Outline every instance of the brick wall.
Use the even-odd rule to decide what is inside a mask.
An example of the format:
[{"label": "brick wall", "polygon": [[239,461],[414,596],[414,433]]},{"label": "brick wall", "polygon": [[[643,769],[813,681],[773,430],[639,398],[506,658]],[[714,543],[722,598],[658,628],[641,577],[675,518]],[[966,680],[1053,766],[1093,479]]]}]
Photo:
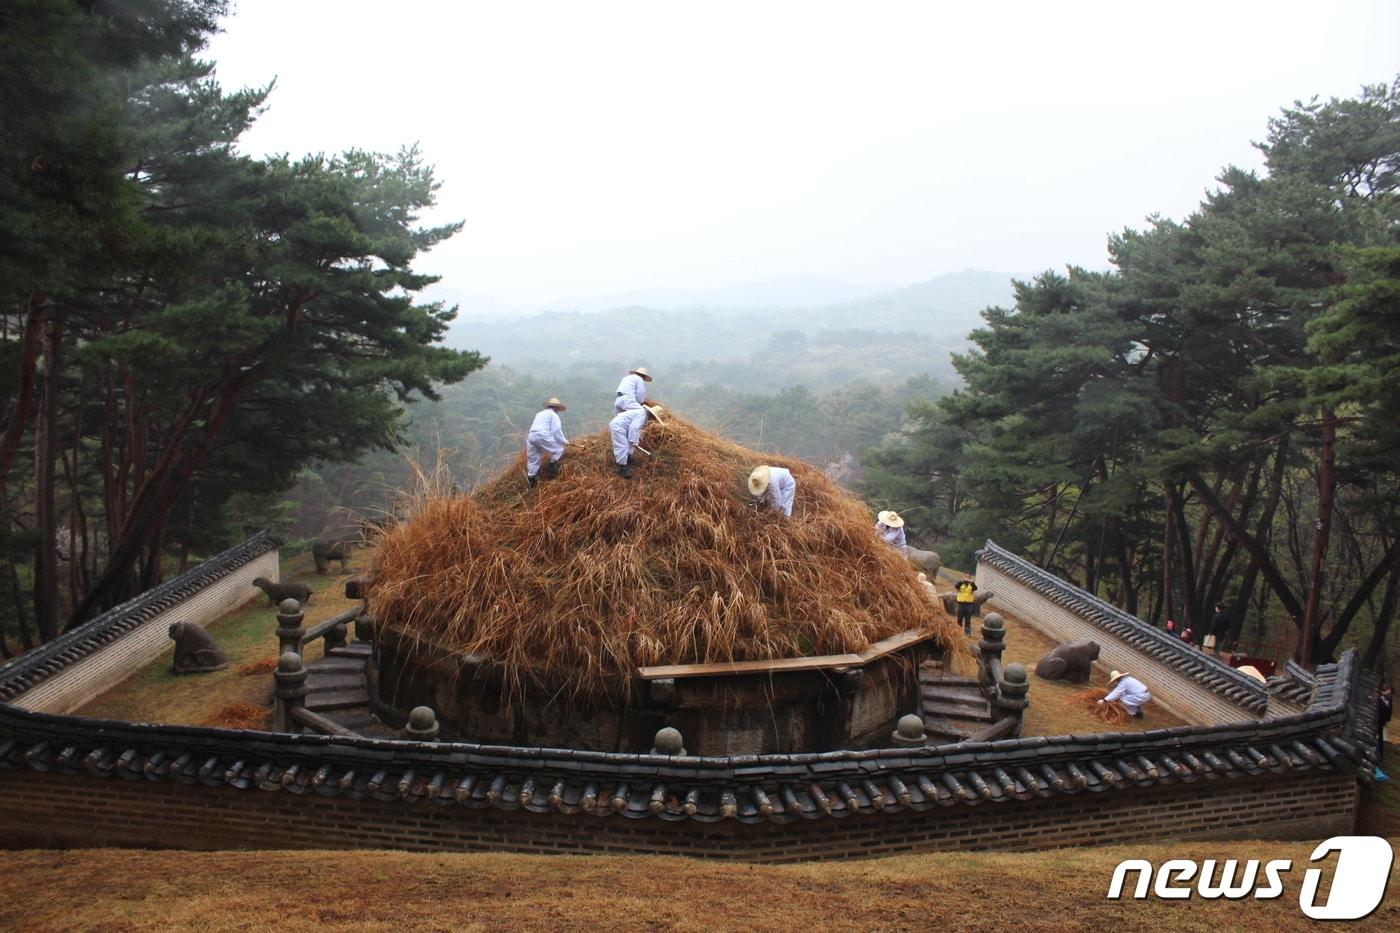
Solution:
[{"label": "brick wall", "polygon": [[0,773],[0,845],[11,848],[116,846],[163,848],[348,848],[555,853],[655,853],[725,859],[791,861],[943,850],[1024,850],[1178,838],[1319,838],[1353,832],[1357,791],[1354,779],[1328,771],[1281,778],[1222,780],[914,812],[808,820],[791,824],[689,823],[553,815],[264,792],[29,772]]},{"label": "brick wall", "polygon": [[167,630],[174,621],[184,621],[204,625],[253,598],[265,599],[261,592],[252,587],[251,580],[260,576],[275,581],[279,579],[278,553],[273,550],[240,567],[174,606],[154,616],[118,639],[56,673],[14,699],[12,704],[31,710],[60,714],[70,713],[123,681],[158,657],[172,645]]},{"label": "brick wall", "polygon": [[1089,621],[1058,605],[1011,577],[985,563],[979,563],[976,576],[979,589],[991,590],[995,595],[988,603],[989,608],[1009,613],[1061,643],[1087,639],[1097,642],[1101,649],[1099,664],[1104,668],[1131,672],[1148,686],[1155,703],[1189,723],[1210,725],[1256,719],[1256,714],[1234,703],[1206,685],[1174,668],[1159,662]]}]

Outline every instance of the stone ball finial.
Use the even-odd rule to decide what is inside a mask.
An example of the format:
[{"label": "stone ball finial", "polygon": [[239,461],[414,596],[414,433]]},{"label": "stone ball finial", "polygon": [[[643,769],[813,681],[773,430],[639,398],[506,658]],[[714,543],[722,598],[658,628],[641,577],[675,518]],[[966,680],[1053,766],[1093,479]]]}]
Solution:
[{"label": "stone ball finial", "polygon": [[301,610],[301,605],[295,598],[286,598],[280,603],[278,609],[281,614],[289,616],[298,614]]},{"label": "stone ball finial", "polygon": [[654,738],[653,754],[676,756],[684,755],[683,737],[677,728],[666,726],[657,731]]},{"label": "stone ball finial", "polygon": [[277,667],[278,671],[285,673],[293,673],[301,670],[303,665],[301,657],[298,653],[289,650],[281,654],[279,658]]},{"label": "stone ball finial", "polygon": [[405,738],[421,741],[434,741],[438,739],[440,731],[440,727],[435,711],[427,706],[417,706],[410,711],[408,720],[402,732]]},{"label": "stone ball finial", "polygon": [[1000,614],[995,612],[991,612],[986,614],[983,618],[983,628],[1004,629],[1004,621]]},{"label": "stone ball finial", "polygon": [[1023,664],[1014,662],[1007,665],[1004,670],[1002,675],[1004,680],[1010,683],[1023,684],[1027,682],[1027,673]]},{"label": "stone ball finial", "polygon": [[911,713],[903,716],[898,720],[896,729],[890,738],[894,747],[905,748],[923,747],[927,740],[921,715]]}]

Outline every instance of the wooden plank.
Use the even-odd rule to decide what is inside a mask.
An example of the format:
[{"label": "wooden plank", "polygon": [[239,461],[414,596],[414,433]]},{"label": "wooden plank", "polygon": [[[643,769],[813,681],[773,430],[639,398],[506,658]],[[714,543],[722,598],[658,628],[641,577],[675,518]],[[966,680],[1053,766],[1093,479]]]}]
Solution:
[{"label": "wooden plank", "polygon": [[771,673],[791,671],[818,670],[846,667],[858,667],[908,646],[932,638],[934,633],[921,630],[908,630],[874,644],[860,654],[846,654],[765,660],[653,666],[637,668],[639,677],[644,680],[753,673]]}]

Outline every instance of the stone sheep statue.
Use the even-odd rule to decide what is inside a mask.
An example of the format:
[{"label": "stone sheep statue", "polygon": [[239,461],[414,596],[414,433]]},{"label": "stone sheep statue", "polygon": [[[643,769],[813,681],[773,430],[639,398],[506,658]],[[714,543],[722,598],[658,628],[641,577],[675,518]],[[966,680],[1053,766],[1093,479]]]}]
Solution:
[{"label": "stone sheep statue", "polygon": [[337,539],[317,539],[312,546],[312,552],[317,574],[325,574],[329,572],[329,565],[332,560],[340,561],[340,570],[343,574],[346,570],[346,561],[351,558],[357,542],[354,538],[341,538]]},{"label": "stone sheep statue", "polygon": [[906,549],[906,557],[913,566],[931,577],[935,577],[941,566],[941,557],[937,552],[918,549],[911,546]]},{"label": "stone sheep statue", "polygon": [[228,667],[228,659],[210,634],[201,626],[179,620],[169,626],[169,637],[176,643],[171,672],[180,675],[219,671]]},{"label": "stone sheep statue", "polygon": [[1035,674],[1042,679],[1079,683],[1086,683],[1089,679],[1093,662],[1099,658],[1100,646],[1092,640],[1081,640],[1059,645],[1040,659],[1035,668]]},{"label": "stone sheep statue", "polygon": [[312,588],[308,584],[299,582],[274,583],[261,576],[252,580],[252,585],[259,588],[268,596],[271,606],[276,607],[285,599],[295,599],[304,606],[309,603],[313,594]]}]

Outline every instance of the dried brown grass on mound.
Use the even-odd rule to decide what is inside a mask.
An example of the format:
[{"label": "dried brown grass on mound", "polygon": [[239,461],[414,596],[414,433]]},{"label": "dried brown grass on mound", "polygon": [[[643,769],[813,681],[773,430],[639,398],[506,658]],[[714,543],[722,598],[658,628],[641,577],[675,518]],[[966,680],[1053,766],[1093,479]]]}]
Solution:
[{"label": "dried brown grass on mound", "polygon": [[1074,702],[1087,712],[1106,724],[1115,725],[1127,722],[1129,717],[1123,707],[1116,703],[1108,703],[1100,705],[1099,701],[1105,698],[1109,691],[1102,688],[1089,688],[1073,695]]},{"label": "dried brown grass on mound", "polygon": [[276,669],[278,661],[277,657],[268,657],[246,663],[237,668],[237,673],[242,676],[262,675],[271,673]]},{"label": "dried brown grass on mound", "polygon": [[232,729],[263,729],[267,727],[269,716],[268,710],[243,702],[228,704],[203,720],[200,724]]},{"label": "dried brown grass on mound", "polygon": [[[461,652],[483,654],[501,665],[513,690],[529,682],[596,696],[628,690],[635,667],[668,663],[695,663],[855,652],[906,629],[930,629],[949,650],[965,651],[957,628],[924,594],[908,564],[874,534],[871,510],[802,462],[752,452],[668,414],[665,425],[649,425],[641,442],[654,456],[634,455],[632,481],[617,476],[606,434],[587,438],[585,452],[569,452],[559,477],[527,490],[521,457],[513,468],[469,497],[426,495],[410,520],[386,530],[376,548],[368,596],[372,616],[400,630]],[[788,520],[749,508],[745,477],[759,463],[788,467],[799,482],[794,513]]]}]

